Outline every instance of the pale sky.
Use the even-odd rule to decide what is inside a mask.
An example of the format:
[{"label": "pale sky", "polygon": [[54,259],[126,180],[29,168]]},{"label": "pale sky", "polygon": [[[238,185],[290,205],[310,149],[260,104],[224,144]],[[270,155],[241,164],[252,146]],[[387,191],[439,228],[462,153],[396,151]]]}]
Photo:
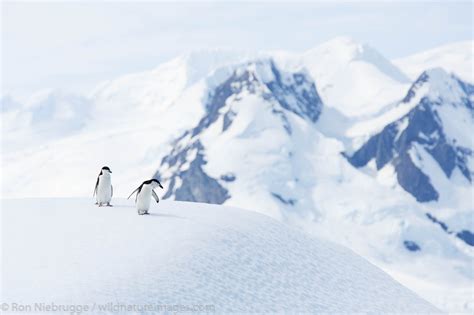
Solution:
[{"label": "pale sky", "polygon": [[275,50],[304,51],[336,36],[349,36],[358,41],[368,43],[389,58],[401,57],[444,44],[473,38],[473,5],[470,1],[448,2],[419,1],[403,2],[317,2],[289,3],[268,1],[260,3],[227,2],[218,4],[207,2],[180,3],[132,2],[71,3],[51,2],[38,3],[28,2],[1,2],[1,94],[26,95],[45,88],[59,88],[72,91],[88,90],[101,81],[125,74],[154,68],[159,64],[180,54],[196,49],[221,47],[251,50]]}]

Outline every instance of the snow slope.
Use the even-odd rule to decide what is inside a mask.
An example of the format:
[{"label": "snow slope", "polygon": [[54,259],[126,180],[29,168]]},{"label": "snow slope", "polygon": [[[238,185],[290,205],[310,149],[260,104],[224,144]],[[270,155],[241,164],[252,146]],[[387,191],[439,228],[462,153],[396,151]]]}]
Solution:
[{"label": "snow slope", "polygon": [[450,72],[452,72],[463,80],[474,83],[474,40],[468,40],[445,45],[429,50],[425,51],[406,57],[393,60],[392,62],[406,73],[413,81],[424,71],[431,68],[441,67]]},{"label": "snow slope", "polygon": [[96,307],[102,303],[170,305],[212,305],[216,312],[330,312],[353,313],[361,312],[378,313],[438,313],[438,310],[392,279],[379,269],[345,248],[314,238],[262,215],[233,208],[192,203],[164,202],[153,206],[150,216],[137,216],[131,201],[116,199],[114,208],[96,208],[90,199],[20,199],[16,200],[2,200],[2,229],[3,237],[2,302],[26,303],[39,302],[62,304],[86,304]]}]

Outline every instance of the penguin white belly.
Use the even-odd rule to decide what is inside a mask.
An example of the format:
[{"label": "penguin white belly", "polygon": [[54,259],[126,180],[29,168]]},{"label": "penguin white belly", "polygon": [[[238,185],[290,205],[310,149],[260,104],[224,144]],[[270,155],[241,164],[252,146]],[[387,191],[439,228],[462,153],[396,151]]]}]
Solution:
[{"label": "penguin white belly", "polygon": [[136,203],[136,207],[139,213],[140,212],[146,212],[149,210],[150,206],[151,196],[152,190],[150,186],[148,185],[144,185],[141,190],[137,197]]},{"label": "penguin white belly", "polygon": [[111,178],[110,176],[102,175],[99,178],[99,183],[97,189],[97,202],[100,203],[110,203],[112,195]]}]

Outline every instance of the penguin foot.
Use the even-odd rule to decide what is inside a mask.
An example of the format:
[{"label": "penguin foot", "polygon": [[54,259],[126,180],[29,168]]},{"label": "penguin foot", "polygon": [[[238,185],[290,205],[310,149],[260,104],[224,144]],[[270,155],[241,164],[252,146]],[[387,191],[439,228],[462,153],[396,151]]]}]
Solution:
[{"label": "penguin foot", "polygon": [[109,207],[113,207],[114,206],[109,203],[105,206]]}]

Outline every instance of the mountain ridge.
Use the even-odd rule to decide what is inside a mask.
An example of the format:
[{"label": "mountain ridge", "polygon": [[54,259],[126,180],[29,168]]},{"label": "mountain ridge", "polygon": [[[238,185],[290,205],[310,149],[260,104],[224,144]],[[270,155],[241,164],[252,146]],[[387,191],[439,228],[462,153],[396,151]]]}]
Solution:
[{"label": "mountain ridge", "polygon": [[[197,126],[187,131],[175,140],[171,154],[162,158],[160,170],[174,169],[173,173],[163,177],[170,171],[157,171],[154,176],[161,180],[170,180],[170,186],[164,198],[168,198],[174,195],[178,200],[216,203],[220,204],[229,198],[227,190],[218,183],[218,179],[213,179],[206,174],[201,167],[207,163],[204,157],[205,148],[198,136],[219,120],[222,125],[219,129],[223,134],[230,127],[239,112],[240,102],[245,101],[246,95],[260,97],[262,105],[270,107],[260,112],[264,115],[273,115],[277,117],[286,133],[291,136],[292,127],[287,116],[289,112],[294,114],[313,123],[317,121],[322,105],[314,84],[305,73],[287,73],[280,71],[271,59],[267,60],[252,62],[236,68],[232,75],[211,93],[206,105],[207,113],[202,117]],[[185,171],[177,171],[183,167]],[[218,177],[222,178],[227,172]],[[188,156],[191,156],[191,160],[187,160]],[[179,178],[178,188],[176,185]]]},{"label": "mountain ridge", "polygon": [[[401,103],[413,103],[414,107],[405,115],[388,124],[381,132],[371,137],[364,145],[347,158],[354,166],[359,167],[365,166],[374,157],[378,171],[389,162],[394,163],[398,181],[403,188],[415,197],[418,201],[423,202],[438,200],[440,194],[432,185],[429,177],[419,169],[412,148],[417,148],[414,144],[423,146],[426,150],[437,162],[449,179],[454,169],[459,169],[464,177],[471,183],[471,178],[474,171],[469,169],[467,158],[472,158],[474,146],[462,146],[470,144],[464,137],[460,139],[451,138],[454,135],[446,134],[444,126],[453,119],[442,112],[443,107],[462,107],[458,110],[466,109],[468,116],[463,118],[474,127],[474,107],[471,99],[469,85],[448,74],[439,67],[422,73],[412,86]],[[464,111],[457,116],[458,118],[465,116]]]},{"label": "mountain ridge", "polygon": [[474,65],[474,40],[465,40],[467,41],[462,41],[446,44],[401,58],[393,59],[392,62],[406,73],[414,80],[425,70],[430,68],[441,67],[458,76],[464,81],[470,82],[470,84],[474,84],[474,74],[472,70]]}]

